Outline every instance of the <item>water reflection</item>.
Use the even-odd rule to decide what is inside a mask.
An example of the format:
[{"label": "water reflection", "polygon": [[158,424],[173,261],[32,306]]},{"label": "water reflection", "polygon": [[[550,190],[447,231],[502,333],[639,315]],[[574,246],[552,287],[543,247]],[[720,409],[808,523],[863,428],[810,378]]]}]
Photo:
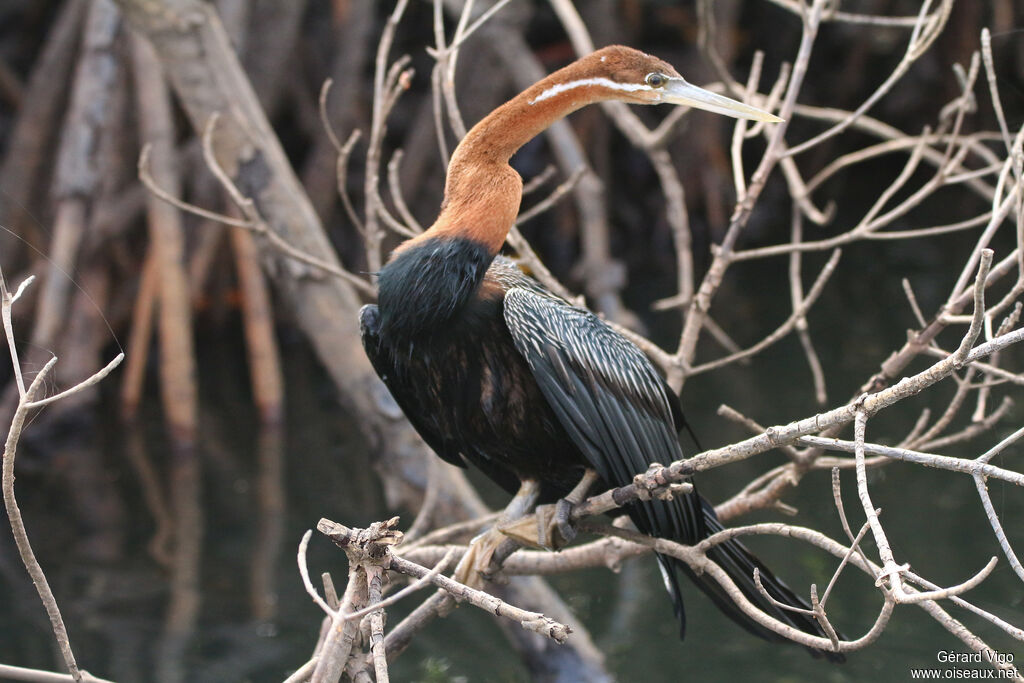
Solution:
[{"label": "water reflection", "polygon": [[[286,341],[287,427],[261,427],[245,381],[244,361],[232,353],[238,338],[203,346],[200,362],[202,419],[199,440],[193,452],[172,448],[156,410],[145,403],[134,425],[104,419],[113,391],[96,396],[97,406],[62,423],[47,413],[28,428],[17,485],[31,537],[61,604],[80,663],[91,672],[119,681],[280,681],[311,654],[320,625],[320,614],[302,590],[294,559],[298,538],[322,516],[359,526],[388,515],[358,433],[337,408],[330,385],[300,341]],[[621,680],[669,681],[692,676],[702,680],[815,681],[907,680],[909,666],[931,666],[939,649],[957,649],[959,644],[915,607],[898,610],[883,641],[838,667],[813,659],[799,648],[765,644],[738,629],[689,586],[684,586],[690,628],[682,644],[652,561],[629,562],[619,575],[596,569],[550,580],[583,622]],[[916,571],[954,584],[978,569],[970,558],[985,558],[996,552],[969,479],[895,465],[872,474],[892,542],[907,550]],[[529,680],[492,619],[467,607],[434,624],[393,667],[394,680]],[[59,669],[44,612],[4,529],[0,533],[0,662]],[[752,543],[770,566],[794,585],[826,581],[834,565],[831,559],[773,541]],[[880,602],[862,577],[848,573],[839,586],[829,615],[853,635],[870,625]],[[826,496],[827,473],[812,476],[788,501],[802,511],[795,521],[812,523],[839,539],[843,536]],[[992,578],[970,596],[980,605],[1020,624],[1022,590],[1003,562]],[[739,368],[688,388],[708,400],[690,410],[696,424],[721,425],[711,410],[750,370]],[[765,466],[760,461],[706,474],[700,482],[706,495],[720,500]],[[346,571],[343,557],[326,542],[315,538],[309,554],[312,575],[331,570],[339,581]],[[1011,535],[1024,512],[1019,495],[993,484],[994,500]],[[965,617],[968,624],[1000,650],[1013,652],[1014,644]],[[771,410],[799,415],[806,398],[778,398]],[[388,614],[395,624],[416,602],[406,602]],[[847,509],[857,510],[851,478],[846,480]],[[474,478],[496,504],[502,497]],[[735,438],[726,426],[715,440]]]}]

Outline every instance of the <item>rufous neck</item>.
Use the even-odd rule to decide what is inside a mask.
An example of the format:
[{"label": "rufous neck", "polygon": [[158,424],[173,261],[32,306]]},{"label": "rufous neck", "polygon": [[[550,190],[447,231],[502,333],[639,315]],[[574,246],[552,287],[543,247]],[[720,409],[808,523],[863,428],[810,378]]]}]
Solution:
[{"label": "rufous neck", "polygon": [[434,237],[463,237],[483,243],[492,254],[497,254],[518,214],[522,193],[522,179],[508,164],[512,155],[522,146],[558,120],[595,100],[594,91],[587,88],[573,88],[562,91],[556,86],[566,78],[560,70],[540,81],[493,111],[470,130],[453,153],[446,178],[445,197],[438,220],[419,239]]},{"label": "rufous neck", "polygon": [[519,148],[542,132],[555,122],[576,110],[595,101],[600,90],[583,87],[565,87],[566,81],[572,79],[577,66],[573,64],[552,74],[538,82],[494,110],[472,128],[453,153],[449,170],[449,179],[454,167],[467,160],[473,163],[506,163]]}]

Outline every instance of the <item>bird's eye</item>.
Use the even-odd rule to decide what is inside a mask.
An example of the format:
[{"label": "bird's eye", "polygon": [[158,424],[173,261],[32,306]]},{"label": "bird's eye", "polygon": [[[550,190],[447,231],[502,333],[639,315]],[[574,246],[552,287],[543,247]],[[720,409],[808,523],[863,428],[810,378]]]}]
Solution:
[{"label": "bird's eye", "polygon": [[649,74],[644,78],[647,85],[653,88],[660,88],[664,86],[668,78],[662,74],[654,72]]}]

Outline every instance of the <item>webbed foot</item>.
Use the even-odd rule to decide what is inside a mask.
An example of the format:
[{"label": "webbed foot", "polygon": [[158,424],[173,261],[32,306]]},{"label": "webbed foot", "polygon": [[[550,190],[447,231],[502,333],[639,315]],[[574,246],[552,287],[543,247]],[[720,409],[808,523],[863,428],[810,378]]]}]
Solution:
[{"label": "webbed foot", "polygon": [[524,545],[547,550],[558,550],[572,542],[578,535],[572,521],[572,512],[575,506],[583,501],[592,486],[599,478],[595,471],[588,468],[579,482],[569,494],[552,505],[543,505],[536,508],[536,524],[532,524],[529,520],[518,520],[502,524],[497,527],[502,533]]},{"label": "webbed foot", "polygon": [[455,580],[472,588],[480,589],[492,570],[491,566],[496,551],[507,539],[497,526],[495,526],[480,534],[472,540],[466,554],[459,563],[453,576]]}]

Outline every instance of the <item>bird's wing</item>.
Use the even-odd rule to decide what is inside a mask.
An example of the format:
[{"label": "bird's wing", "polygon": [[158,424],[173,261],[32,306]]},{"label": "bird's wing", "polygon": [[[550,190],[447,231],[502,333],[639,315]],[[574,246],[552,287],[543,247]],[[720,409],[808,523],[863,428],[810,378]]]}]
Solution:
[{"label": "bird's wing", "polygon": [[[630,484],[634,475],[645,470],[650,462],[668,463],[682,457],[674,426],[681,415],[671,407],[674,396],[643,353],[638,348],[591,313],[535,290],[513,287],[504,296],[504,317],[516,347],[527,362],[543,394],[574,443],[610,486]],[[750,601],[779,620],[812,635],[825,635],[813,616],[780,608],[777,602],[807,610],[807,604],[772,573],[735,538],[709,549],[708,557],[722,567]],[[653,500],[629,506],[629,514],[642,532],[692,545],[722,528],[713,508],[694,491],[669,501]],[[710,574],[698,575],[685,564],[661,555],[657,556],[683,632],[686,624],[674,567],[683,570],[731,618],[750,631],[769,640],[783,639],[744,613]],[[754,568],[760,571],[762,583],[772,598],[764,598],[753,580]],[[843,656],[825,652],[829,658],[840,662]]]},{"label": "bird's wing", "polygon": [[[592,467],[612,486],[629,485],[636,474],[644,472],[652,462],[667,464],[682,457],[675,429],[669,389],[645,355],[632,343],[588,311],[570,305],[563,301],[525,288],[512,287],[504,297],[504,318],[516,347],[527,362],[543,394],[567,432]],[[689,494],[668,505],[655,501],[633,506],[630,511],[636,523],[645,532],[693,543],[707,535],[698,496]]]}]

